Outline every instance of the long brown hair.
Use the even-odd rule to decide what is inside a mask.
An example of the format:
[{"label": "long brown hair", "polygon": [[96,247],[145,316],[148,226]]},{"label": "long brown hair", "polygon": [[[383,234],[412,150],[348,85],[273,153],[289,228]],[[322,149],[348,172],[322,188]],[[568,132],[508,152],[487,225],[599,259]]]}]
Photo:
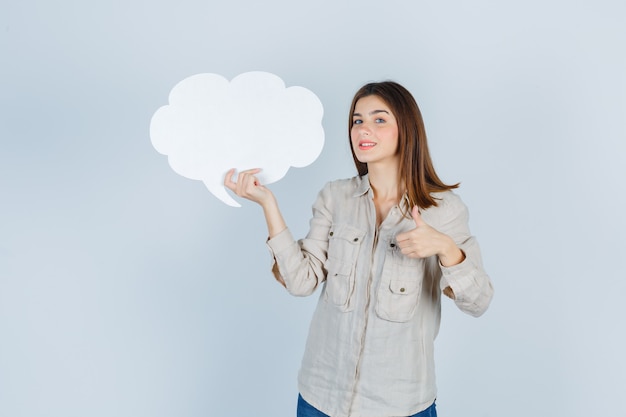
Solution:
[{"label": "long brown hair", "polygon": [[404,178],[409,206],[405,208],[410,212],[411,208],[416,205],[423,209],[433,206],[437,206],[437,202],[430,193],[450,190],[458,187],[459,183],[448,185],[442,182],[436,173],[429,153],[425,128],[421,113],[415,100],[409,91],[399,84],[391,81],[366,84],[358,90],[352,101],[349,116],[349,140],[353,158],[360,177],[368,173],[368,165],[357,160],[350,138],[353,117],[357,101],[364,97],[374,95],[383,100],[390,108],[397,122],[398,128],[398,151],[400,158],[400,178]]}]

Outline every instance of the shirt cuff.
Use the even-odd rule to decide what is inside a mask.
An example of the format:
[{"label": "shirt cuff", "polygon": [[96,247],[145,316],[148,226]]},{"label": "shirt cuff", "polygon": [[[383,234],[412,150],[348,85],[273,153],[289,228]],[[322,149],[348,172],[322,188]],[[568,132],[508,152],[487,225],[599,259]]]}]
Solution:
[{"label": "shirt cuff", "polygon": [[474,271],[477,269],[467,257],[463,261],[458,264],[448,267],[440,265],[442,271],[443,277],[441,284],[442,290],[449,285],[454,292],[456,300],[463,299],[465,294],[470,291],[475,284],[474,275]]},{"label": "shirt cuff", "polygon": [[274,257],[275,257],[275,254],[279,253],[288,248],[295,241],[289,229],[287,228],[271,238],[267,238],[266,244]]}]

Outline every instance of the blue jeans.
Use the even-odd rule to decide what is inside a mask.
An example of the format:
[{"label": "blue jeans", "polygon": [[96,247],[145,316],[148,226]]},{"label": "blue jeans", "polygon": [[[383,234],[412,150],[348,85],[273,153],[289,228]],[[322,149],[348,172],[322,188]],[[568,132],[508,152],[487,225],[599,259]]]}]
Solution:
[{"label": "blue jeans", "polygon": [[[300,395],[298,396],[297,411],[297,417],[331,417],[318,410],[308,403]],[[420,412],[408,417],[437,417],[435,402],[430,407]]]}]

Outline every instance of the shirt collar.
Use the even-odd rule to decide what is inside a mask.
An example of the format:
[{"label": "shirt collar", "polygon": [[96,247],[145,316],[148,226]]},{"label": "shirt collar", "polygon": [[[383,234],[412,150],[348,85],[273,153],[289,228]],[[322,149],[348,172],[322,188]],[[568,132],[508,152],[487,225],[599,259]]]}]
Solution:
[{"label": "shirt collar", "polygon": [[364,175],[358,178],[358,184],[356,189],[353,195],[353,197],[357,197],[362,196],[367,193],[368,193],[371,188],[367,174]]},{"label": "shirt collar", "polygon": [[[353,192],[353,197],[357,197],[362,196],[366,194],[370,191],[371,187],[368,176],[368,173],[358,178],[357,176],[358,184],[354,193]],[[405,209],[409,214],[411,210],[408,194],[405,192],[402,197],[398,205],[401,209]]]}]

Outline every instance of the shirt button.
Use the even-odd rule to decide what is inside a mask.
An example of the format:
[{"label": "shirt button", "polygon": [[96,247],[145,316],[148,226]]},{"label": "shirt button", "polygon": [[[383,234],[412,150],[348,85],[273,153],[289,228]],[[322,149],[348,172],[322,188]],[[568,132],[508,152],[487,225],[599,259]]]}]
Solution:
[{"label": "shirt button", "polygon": [[332,231],[328,234],[332,237],[334,233],[333,231]]},{"label": "shirt button", "polygon": [[401,293],[405,292],[405,288],[403,286],[401,289],[400,287],[400,292],[403,292]]},{"label": "shirt button", "polygon": [[354,242],[356,242],[360,239],[358,237],[356,238],[354,238]]},{"label": "shirt button", "polygon": [[390,247],[393,248],[395,248],[396,244],[395,246],[395,243],[390,243]]}]

